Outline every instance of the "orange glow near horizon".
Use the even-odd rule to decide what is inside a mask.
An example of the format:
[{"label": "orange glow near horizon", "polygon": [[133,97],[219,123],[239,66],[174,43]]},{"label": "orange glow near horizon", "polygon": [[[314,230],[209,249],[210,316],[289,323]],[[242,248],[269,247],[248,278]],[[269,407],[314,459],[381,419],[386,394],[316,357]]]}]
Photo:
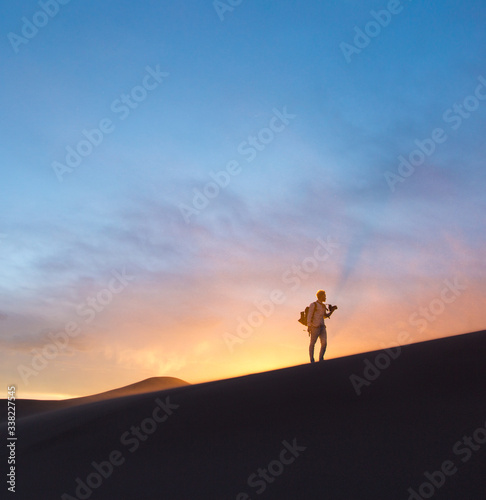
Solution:
[{"label": "orange glow near horizon", "polygon": [[[175,377],[192,384],[224,379],[308,363],[308,335],[297,321],[299,311],[314,297],[298,289],[294,294],[287,291],[285,302],[275,307],[274,311],[262,320],[260,325],[242,334],[238,327],[256,307],[250,302],[236,304],[229,299],[226,307],[219,303],[219,308],[202,307],[194,311],[194,315],[174,325],[135,289],[135,297],[121,297],[115,307],[100,318],[100,328],[108,334],[97,336],[86,327],[65,351],[48,363],[38,374],[23,382],[17,374],[17,366],[31,362],[29,351],[12,359],[12,372],[17,380],[19,397],[37,399],[50,398],[59,399],[92,395],[128,385],[153,377]],[[439,279],[433,288],[417,289],[409,301],[401,300],[383,292],[384,283],[355,279],[352,293],[343,289],[338,299],[332,286],[328,286],[328,302],[338,304],[339,308],[331,319],[327,320],[328,340],[326,360],[396,346],[404,332],[408,334],[406,344],[484,329],[483,316],[486,300],[481,298],[481,284],[469,283],[455,294],[443,295],[444,279]],[[316,278],[311,288],[320,288]],[[228,344],[226,334],[235,341]],[[441,295],[447,300],[455,299],[449,303],[442,301]],[[145,290],[147,296],[152,290]]]},{"label": "orange glow near horizon", "polygon": [[[85,371],[84,380],[71,394],[64,391],[50,392],[50,387],[58,387],[59,383],[54,384],[47,379],[45,384],[36,384],[36,388],[20,387],[18,391],[18,397],[24,399],[66,399],[91,395],[129,385],[151,377],[165,376],[179,378],[191,384],[196,384],[259,373],[308,363],[308,336],[303,332],[296,331],[286,337],[296,336],[293,343],[272,343],[270,333],[264,341],[256,334],[252,342],[239,346],[241,350],[228,355],[227,363],[216,361],[214,357],[192,362],[183,361],[177,369],[170,370],[164,365],[162,370],[156,369],[157,363],[153,365],[152,369],[133,365],[129,368],[125,364],[128,358],[121,356],[119,365]],[[377,337],[371,344],[368,340],[354,338],[353,334],[345,336],[341,331],[333,332],[330,325],[327,330],[331,332],[329,336],[326,359],[332,359],[398,345],[397,341]],[[441,335],[434,334],[410,336],[406,344],[448,336],[457,332],[449,332],[449,334]],[[149,358],[156,360],[158,351],[150,352]],[[359,334],[360,329],[346,330]],[[139,361],[147,356],[139,353]],[[319,342],[316,346],[316,355],[319,348]]]}]

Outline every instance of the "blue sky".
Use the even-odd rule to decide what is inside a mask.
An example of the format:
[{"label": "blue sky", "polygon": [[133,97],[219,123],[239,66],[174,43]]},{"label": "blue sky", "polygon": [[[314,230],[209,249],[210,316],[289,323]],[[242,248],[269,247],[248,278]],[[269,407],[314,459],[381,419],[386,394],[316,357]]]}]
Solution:
[{"label": "blue sky", "polygon": [[[32,397],[88,394],[156,375],[178,376],[194,382],[305,362],[306,339],[295,319],[321,287],[340,308],[329,325],[331,357],[397,344],[397,333],[407,328],[413,341],[484,329],[484,212],[485,148],[483,138],[486,113],[485,6],[479,1],[343,1],[337,3],[245,0],[229,10],[210,2],[71,1],[66,4],[25,1],[12,4],[2,18],[2,149],[0,213],[0,331],[2,376]],[[229,346],[225,339],[277,288],[286,296],[249,336]],[[62,331],[70,320],[81,324],[81,331],[30,377],[21,373],[52,340],[49,333]],[[390,184],[385,175],[398,175],[399,155],[407,158],[439,128],[443,138],[410,175]],[[54,162],[65,164],[69,148],[77,149],[83,140],[90,151],[72,171],[56,176]],[[335,242],[328,259],[311,266],[318,239]],[[439,303],[445,281],[464,284],[443,311]],[[378,34],[346,58],[343,47],[355,44],[356,29]],[[409,320],[423,307],[436,308],[422,333]],[[100,294],[107,302],[86,325],[87,300]],[[103,292],[118,272],[129,276],[121,293]],[[107,130],[95,146],[87,144],[83,132],[99,129],[102,122]],[[201,210],[193,205],[195,190],[213,195]],[[215,189],[212,176],[230,168],[226,186]],[[47,21],[26,39],[26,23]],[[389,22],[385,27],[374,25],[376,13]],[[51,18],[43,14],[42,5],[50,5]],[[195,210],[185,219],[181,206]],[[307,262],[297,280],[295,268]]]}]

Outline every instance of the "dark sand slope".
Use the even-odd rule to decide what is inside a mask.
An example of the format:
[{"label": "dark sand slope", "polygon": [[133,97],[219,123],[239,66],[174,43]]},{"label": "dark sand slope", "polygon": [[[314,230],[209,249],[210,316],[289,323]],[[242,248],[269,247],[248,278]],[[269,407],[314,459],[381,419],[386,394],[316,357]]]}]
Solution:
[{"label": "dark sand slope", "polygon": [[[216,382],[100,401],[33,415],[18,422],[17,499],[97,498],[114,500],[197,499],[291,499],[396,500],[409,498],[408,487],[418,490],[427,479],[423,473],[445,469],[449,475],[437,474],[432,479],[441,487],[423,486],[421,491],[435,499],[482,500],[486,498],[486,434],[479,429],[486,428],[486,331],[406,346],[395,360],[381,356],[378,361],[389,365],[358,395],[350,380],[352,373],[364,378],[365,360],[373,362],[380,352],[369,353],[328,361],[322,365],[307,365]],[[464,436],[473,436],[467,445],[463,442]]]}]

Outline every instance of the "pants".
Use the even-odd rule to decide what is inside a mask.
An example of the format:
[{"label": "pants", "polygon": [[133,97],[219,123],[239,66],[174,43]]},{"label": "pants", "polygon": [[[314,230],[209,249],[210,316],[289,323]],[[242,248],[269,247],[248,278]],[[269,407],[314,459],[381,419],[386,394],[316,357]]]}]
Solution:
[{"label": "pants", "polygon": [[309,351],[310,361],[314,363],[314,348],[318,338],[320,339],[321,347],[320,345],[319,361],[322,361],[327,347],[327,332],[325,324],[315,327],[310,327],[310,342]]}]

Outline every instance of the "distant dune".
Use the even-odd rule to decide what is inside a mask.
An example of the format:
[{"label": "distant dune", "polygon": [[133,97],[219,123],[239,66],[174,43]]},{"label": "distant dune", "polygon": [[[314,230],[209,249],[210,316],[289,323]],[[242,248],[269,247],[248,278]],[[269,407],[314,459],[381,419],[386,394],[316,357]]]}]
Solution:
[{"label": "distant dune", "polygon": [[[180,379],[172,377],[154,377],[119,388],[90,396],[74,398],[62,400],[42,400],[20,399],[16,401],[17,409],[19,415],[26,416],[47,411],[51,411],[63,408],[99,401],[133,395],[165,390],[190,384]],[[2,414],[0,418],[0,422],[4,422],[6,418],[6,414]]]},{"label": "distant dune", "polygon": [[[80,404],[32,415],[18,421],[16,499],[197,500],[251,499],[302,500],[389,500],[429,498],[451,500],[485,500],[486,494],[486,331],[404,346],[401,350],[379,351],[231,379],[195,385],[182,386],[156,392],[131,393],[131,389],[121,388],[115,397],[87,399]],[[142,387],[153,387],[144,380]]]}]

